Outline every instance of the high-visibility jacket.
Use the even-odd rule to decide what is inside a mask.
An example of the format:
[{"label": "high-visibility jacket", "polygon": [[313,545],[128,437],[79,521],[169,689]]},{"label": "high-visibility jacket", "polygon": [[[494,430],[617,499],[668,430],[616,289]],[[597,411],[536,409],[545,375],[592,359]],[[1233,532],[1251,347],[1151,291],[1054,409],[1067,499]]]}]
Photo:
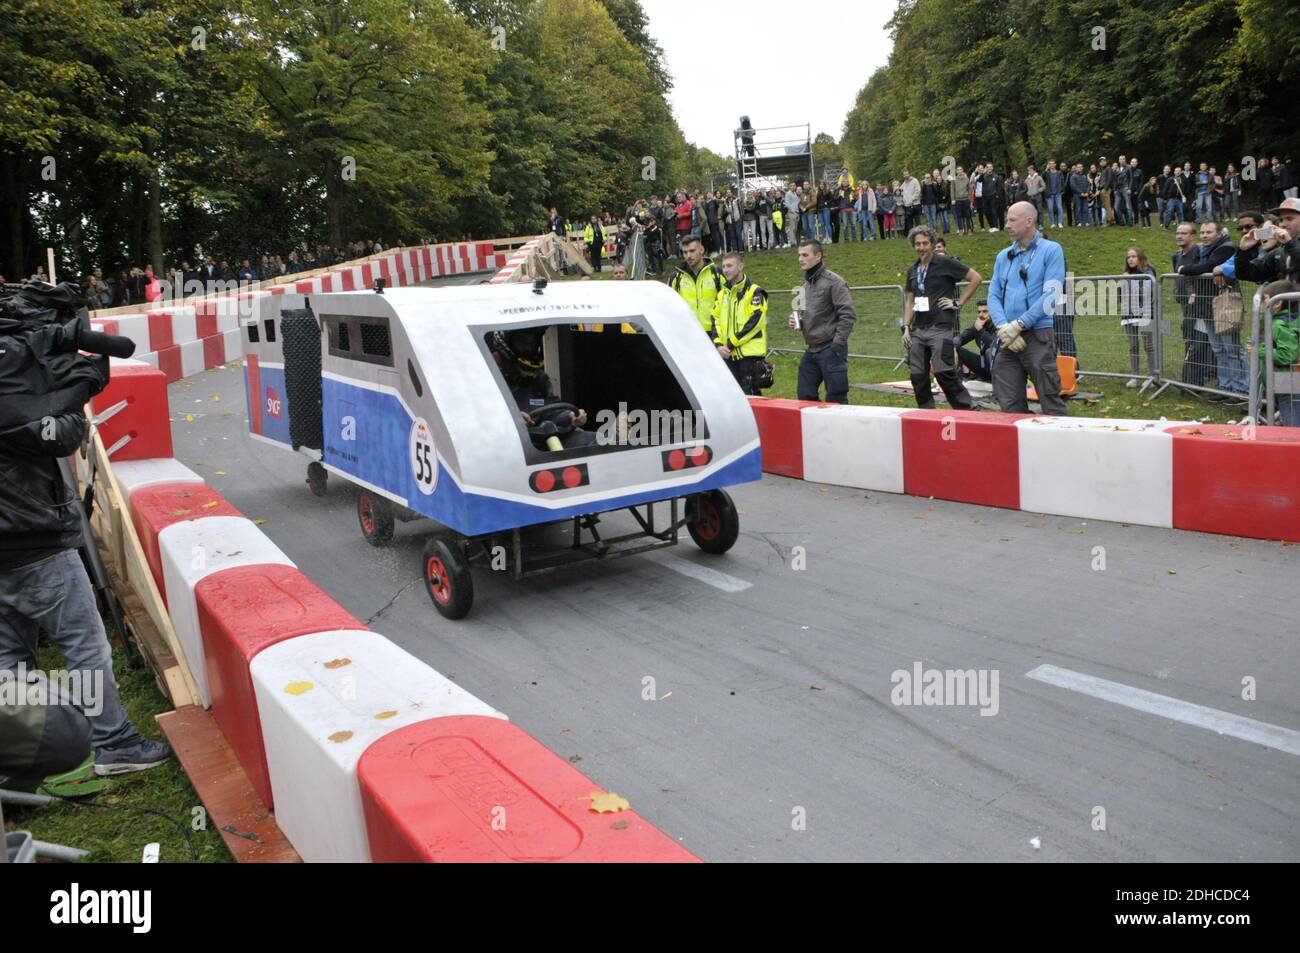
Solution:
[{"label": "high-visibility jacket", "polygon": [[778,207],[773,210],[772,216],[774,228],[778,232],[782,230],[784,226],[784,218],[782,210]]},{"label": "high-visibility jacket", "polygon": [[589,248],[593,246],[593,243],[598,242],[603,246],[603,230],[598,226],[592,226],[589,222],[584,229],[584,240]]},{"label": "high-visibility jacket", "polygon": [[749,357],[766,357],[768,350],[766,337],[768,300],[765,291],[743,275],[735,286],[724,286],[718,295],[712,314],[713,326],[711,335],[715,345],[730,347],[733,359]]},{"label": "high-visibility jacket", "polygon": [[693,275],[684,264],[678,266],[669,280],[669,287],[679,294],[690,307],[700,323],[703,330],[709,332],[713,322],[713,309],[720,290],[725,286],[725,279],[720,269],[707,260],[702,266],[698,274]]}]

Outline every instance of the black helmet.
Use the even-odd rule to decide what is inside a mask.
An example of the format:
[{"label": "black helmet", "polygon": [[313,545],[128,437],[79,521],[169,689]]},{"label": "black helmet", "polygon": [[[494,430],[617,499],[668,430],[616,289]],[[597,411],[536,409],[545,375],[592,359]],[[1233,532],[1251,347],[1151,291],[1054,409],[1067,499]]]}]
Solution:
[{"label": "black helmet", "polygon": [[545,328],[526,328],[510,331],[494,332],[493,349],[501,356],[503,368],[524,380],[533,380],[543,370],[543,341],[545,332]]}]

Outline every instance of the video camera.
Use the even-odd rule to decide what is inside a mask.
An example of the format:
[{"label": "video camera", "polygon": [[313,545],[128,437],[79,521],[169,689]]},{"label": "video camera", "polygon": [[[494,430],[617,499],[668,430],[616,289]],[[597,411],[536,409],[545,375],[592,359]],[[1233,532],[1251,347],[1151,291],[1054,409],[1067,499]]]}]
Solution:
[{"label": "video camera", "polygon": [[110,374],[108,357],[128,358],[134,353],[135,345],[131,339],[94,330],[90,323],[86,300],[76,284],[64,282],[54,286],[36,279],[25,282],[17,293],[0,297],[0,432],[57,415],[81,412],[86,402],[107,387]]}]

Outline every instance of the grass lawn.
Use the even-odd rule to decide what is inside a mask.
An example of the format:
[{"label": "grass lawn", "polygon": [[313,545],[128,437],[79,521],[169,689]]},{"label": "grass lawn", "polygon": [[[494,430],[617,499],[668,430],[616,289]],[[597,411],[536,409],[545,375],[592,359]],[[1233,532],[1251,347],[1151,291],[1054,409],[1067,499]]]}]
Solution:
[{"label": "grass lawn", "polygon": [[[199,862],[229,862],[233,861],[218,831],[206,817],[204,830],[192,830],[193,809],[202,805],[178,761],[173,760],[150,770],[109,778],[107,788],[86,800],[109,807],[93,807],[61,800],[43,808],[5,808],[5,828],[28,830],[35,839],[88,850],[87,862],[140,862],[146,844],[159,843],[159,862],[191,862],[191,856],[183,832],[155,811],[183,825],[190,835]],[[114,648],[113,664],[122,700],[133,723],[145,735],[162,741],[163,735],[153,717],[173,708],[158,689],[148,668],[130,669],[113,635],[109,636]],[[46,670],[62,668],[66,665],[57,649],[47,647],[38,653],[38,663]]]},{"label": "grass lawn", "polygon": [[[1085,373],[1078,390],[1102,395],[1097,401],[1073,400],[1067,404],[1071,416],[1153,419],[1232,421],[1246,416],[1246,406],[1217,404],[1172,387],[1152,401],[1153,387],[1142,393],[1124,386],[1130,372],[1128,344],[1116,306],[1104,314],[1075,317],[1075,333],[1080,369]],[[1068,269],[1076,276],[1121,274],[1128,245],[1136,244],[1146,252],[1158,274],[1168,272],[1175,247],[1172,229],[1111,227],[1054,229],[1045,233],[1064,247]],[[897,325],[902,306],[898,289],[853,292],[859,320],[850,341],[850,353],[877,356],[850,360],[850,382],[863,384],[907,380],[907,367],[895,367],[904,354]],[[825,263],[854,286],[901,285],[915,256],[904,239],[826,245]],[[769,346],[802,352],[801,334],[786,327],[791,290],[803,280],[794,249],[748,253],[745,266],[750,277],[770,292]],[[1006,232],[948,237],[948,252],[979,272],[987,283],[972,301],[985,297],[996,254],[1010,242]],[[1165,323],[1173,329],[1165,334],[1162,372],[1164,380],[1180,380],[1183,344],[1179,331],[1180,311],[1172,296],[1172,282],[1163,282],[1162,295]],[[774,397],[795,397],[798,353],[776,355],[776,385],[765,394]],[[850,403],[914,407],[915,400],[908,394],[896,395],[850,388]],[[972,323],[976,311],[972,302],[961,314],[963,327]],[[1103,377],[1087,372],[1111,372],[1123,376]],[[670,275],[674,260],[665,267],[664,278]],[[1147,358],[1143,352],[1140,366],[1145,370]]]}]

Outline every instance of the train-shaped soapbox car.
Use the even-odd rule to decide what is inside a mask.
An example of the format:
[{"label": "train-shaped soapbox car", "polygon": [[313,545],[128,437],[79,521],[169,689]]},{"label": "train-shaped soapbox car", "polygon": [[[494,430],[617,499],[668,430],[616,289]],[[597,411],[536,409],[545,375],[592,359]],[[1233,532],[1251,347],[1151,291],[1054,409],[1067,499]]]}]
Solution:
[{"label": "train-shaped soapbox car", "polygon": [[[307,483],[316,495],[325,495],[329,473],[356,485],[359,526],[368,542],[380,546],[393,538],[394,521],[427,518],[439,524],[423,548],[422,570],[429,595],[442,615],[459,619],[474,600],[470,561],[483,557],[520,578],[591,557],[608,558],[675,544],[682,525],[705,553],[729,550],[739,534],[737,509],[723,487],[761,478],[757,427],[747,400],[689,309],[669,288],[653,282],[532,283],[266,296],[254,300],[254,313],[241,319],[250,435],[309,456]],[[543,366],[558,402],[521,412],[499,358],[501,337],[523,328],[541,333]],[[572,520],[572,541],[535,559],[522,528]],[[640,530],[602,538],[600,513],[629,510]],[[588,446],[562,448],[578,407],[587,411]],[[656,504],[666,504],[669,518],[656,524]]]}]

